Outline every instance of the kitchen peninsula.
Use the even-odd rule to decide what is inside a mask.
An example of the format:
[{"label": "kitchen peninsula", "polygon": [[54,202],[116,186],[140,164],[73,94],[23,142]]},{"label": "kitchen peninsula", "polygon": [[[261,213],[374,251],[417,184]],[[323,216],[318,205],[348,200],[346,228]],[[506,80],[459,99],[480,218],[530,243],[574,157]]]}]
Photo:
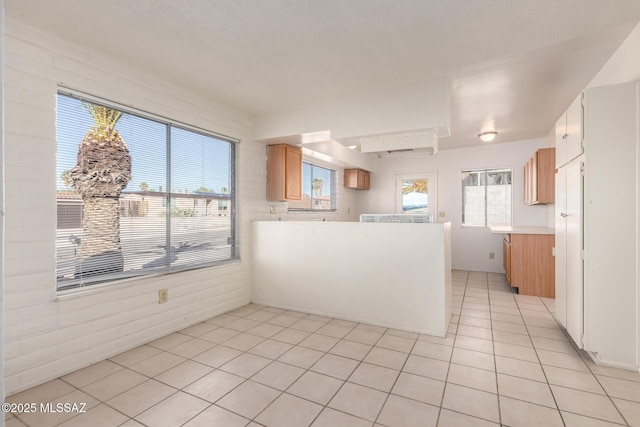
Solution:
[{"label": "kitchen peninsula", "polygon": [[293,310],[438,336],[446,336],[451,314],[451,264],[450,223],[421,224],[415,223],[377,223],[298,221],[258,221],[252,223],[253,302]]}]

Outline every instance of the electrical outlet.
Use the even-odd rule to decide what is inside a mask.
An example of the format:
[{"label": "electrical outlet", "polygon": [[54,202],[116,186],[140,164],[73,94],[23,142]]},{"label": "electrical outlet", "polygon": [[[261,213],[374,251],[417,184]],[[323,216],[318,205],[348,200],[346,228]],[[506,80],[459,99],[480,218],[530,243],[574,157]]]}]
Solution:
[{"label": "electrical outlet", "polygon": [[162,289],[158,291],[159,299],[159,304],[162,304],[167,302],[168,300],[168,289]]},{"label": "electrical outlet", "polygon": [[438,215],[440,218],[444,218],[446,216],[446,212],[444,211],[440,211],[439,210]]},{"label": "electrical outlet", "polygon": [[270,214],[275,214],[276,212],[276,205],[272,204],[270,206],[269,204],[270,210]]},{"label": "electrical outlet", "polygon": [[493,260],[494,258],[495,260],[495,254],[494,252],[490,252],[489,255],[489,259]]}]

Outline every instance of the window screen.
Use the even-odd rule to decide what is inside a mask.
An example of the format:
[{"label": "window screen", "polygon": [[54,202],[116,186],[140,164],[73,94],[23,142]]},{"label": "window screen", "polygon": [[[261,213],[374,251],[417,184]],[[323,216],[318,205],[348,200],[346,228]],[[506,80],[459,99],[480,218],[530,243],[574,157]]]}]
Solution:
[{"label": "window screen", "polygon": [[511,169],[488,169],[484,170],[462,171],[462,224],[468,226],[488,226],[511,225],[512,190],[511,183]]}]

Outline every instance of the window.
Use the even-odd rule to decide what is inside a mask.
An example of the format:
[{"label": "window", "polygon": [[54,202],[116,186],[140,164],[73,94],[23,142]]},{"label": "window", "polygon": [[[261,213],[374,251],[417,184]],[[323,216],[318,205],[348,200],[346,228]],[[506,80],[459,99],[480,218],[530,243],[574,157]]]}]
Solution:
[{"label": "window", "polygon": [[288,202],[289,210],[332,211],[336,209],[335,196],[335,171],[309,163],[303,162],[303,174],[302,200]]},{"label": "window", "polygon": [[430,213],[435,220],[437,212],[437,173],[435,172],[428,172],[408,174],[396,174],[396,213],[417,214]]},{"label": "window", "polygon": [[68,93],[60,93],[57,99],[57,200],[58,208],[56,248],[58,291],[130,277],[190,269],[214,265],[238,257],[235,235],[235,186],[234,177],[235,141],[162,119]]},{"label": "window", "polygon": [[462,171],[462,224],[466,226],[490,226],[511,225],[512,190],[511,181],[512,174],[510,169],[488,169],[484,170]]}]

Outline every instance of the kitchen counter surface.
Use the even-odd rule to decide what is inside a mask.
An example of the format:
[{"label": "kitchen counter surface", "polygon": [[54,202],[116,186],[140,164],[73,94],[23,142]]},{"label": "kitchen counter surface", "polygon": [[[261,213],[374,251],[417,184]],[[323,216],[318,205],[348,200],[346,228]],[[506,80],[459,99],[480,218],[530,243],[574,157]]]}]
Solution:
[{"label": "kitchen counter surface", "polygon": [[555,230],[553,228],[545,227],[522,227],[518,226],[514,227],[508,226],[491,226],[490,229],[492,233],[497,234],[551,234],[551,235],[555,234]]}]

